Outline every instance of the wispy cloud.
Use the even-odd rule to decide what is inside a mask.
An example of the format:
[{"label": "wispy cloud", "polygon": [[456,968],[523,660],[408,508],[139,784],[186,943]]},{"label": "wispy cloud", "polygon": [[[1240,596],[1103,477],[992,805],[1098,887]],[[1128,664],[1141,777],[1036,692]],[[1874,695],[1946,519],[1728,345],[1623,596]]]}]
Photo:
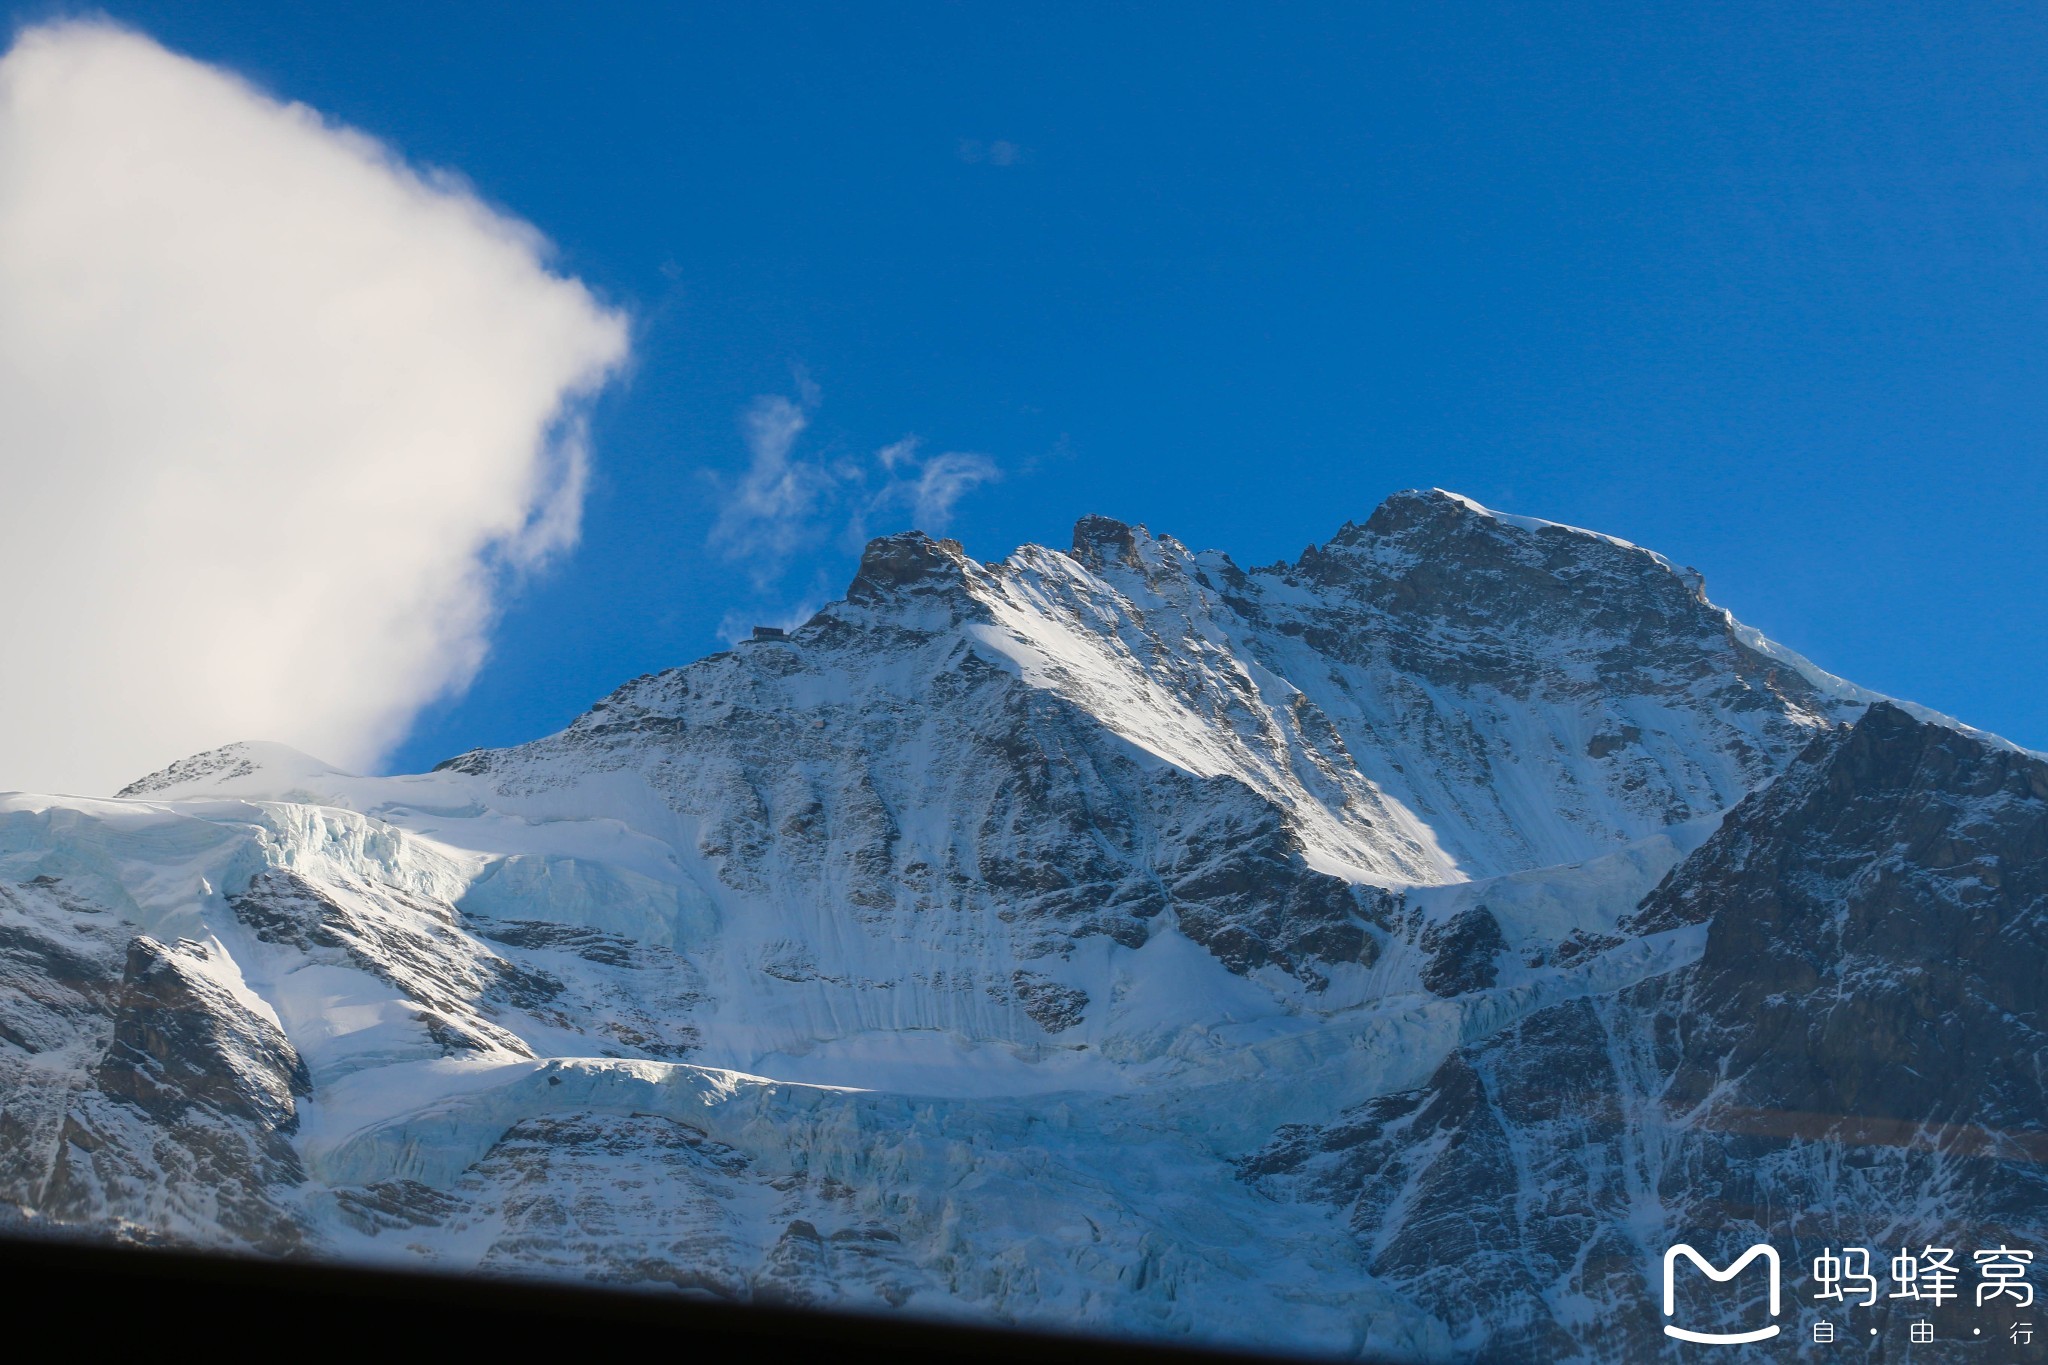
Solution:
[{"label": "wispy cloud", "polygon": [[889,456],[882,466],[892,474],[868,503],[869,519],[900,509],[907,510],[914,526],[934,533],[945,530],[960,499],[980,485],[998,480],[1002,474],[995,461],[985,455],[968,452],[945,452],[923,459],[918,458],[916,438],[906,438],[879,452],[878,457]]},{"label": "wispy cloud", "polygon": [[716,480],[723,500],[708,539],[711,547],[730,560],[747,563],[756,586],[764,588],[782,575],[793,557],[803,550],[861,542],[877,527],[903,524],[938,535],[946,530],[961,499],[980,486],[1002,478],[1001,466],[986,454],[954,451],[925,455],[919,437],[906,436],[864,457],[801,457],[796,449],[820,400],[816,387],[800,374],[797,396],[767,395],[756,398],[741,415],[740,426],[750,461],[739,476]]},{"label": "wispy cloud", "polygon": [[778,566],[807,536],[822,505],[831,498],[836,483],[831,473],[815,463],[791,460],[792,448],[809,423],[806,406],[781,395],[759,396],[742,415],[740,425],[749,455],[748,469],[724,488],[724,500],[710,534],[710,544],[729,558],[750,560],[763,567]]},{"label": "wispy cloud", "polygon": [[1000,139],[986,142],[974,139],[960,139],[956,145],[956,151],[960,160],[968,164],[985,164],[1000,167],[1015,166],[1028,158],[1026,149],[1014,142]]}]

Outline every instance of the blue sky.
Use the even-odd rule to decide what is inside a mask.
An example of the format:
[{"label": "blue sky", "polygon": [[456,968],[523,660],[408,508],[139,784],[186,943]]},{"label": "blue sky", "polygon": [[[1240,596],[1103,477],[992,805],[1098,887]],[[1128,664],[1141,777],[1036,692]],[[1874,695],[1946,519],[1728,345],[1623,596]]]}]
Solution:
[{"label": "blue sky", "polygon": [[[483,672],[463,698],[431,707],[393,762],[401,769],[551,731],[625,678],[709,653],[734,623],[777,620],[838,593],[857,558],[857,535],[908,525],[915,502],[877,452],[915,436],[908,469],[945,453],[979,456],[944,528],[986,559],[1030,540],[1062,545],[1077,514],[1103,511],[1258,564],[1294,554],[1403,486],[1444,485],[1504,509],[1595,527],[1701,568],[1715,600],[1838,673],[2048,749],[2048,201],[2048,10],[2038,6],[813,5],[309,5],[108,4],[114,18],[460,174],[555,241],[559,264],[633,319],[632,370],[596,407],[582,545],[508,601]],[[815,513],[780,542],[714,529],[749,464],[749,418],[802,412],[789,455],[819,469]]]}]

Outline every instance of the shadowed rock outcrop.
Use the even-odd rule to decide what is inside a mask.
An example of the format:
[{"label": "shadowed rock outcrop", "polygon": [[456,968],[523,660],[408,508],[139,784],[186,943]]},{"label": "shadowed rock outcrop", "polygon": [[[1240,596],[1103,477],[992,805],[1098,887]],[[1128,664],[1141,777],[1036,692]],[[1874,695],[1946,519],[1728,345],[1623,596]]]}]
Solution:
[{"label": "shadowed rock outcrop", "polygon": [[[1661,883],[1623,927],[1645,935],[1705,925],[1705,951],[1697,962],[1613,994],[1551,1007],[1448,1059],[1424,1088],[1368,1100],[1334,1123],[1285,1129],[1242,1169],[1276,1195],[1333,1204],[1373,1255],[1373,1268],[1430,1304],[1466,1346],[1487,1358],[1633,1360],[1676,1354],[1662,1336],[1653,1274],[1665,1245],[1685,1241],[1723,1263],[1758,1240],[1776,1245],[1794,1282],[1825,1247],[1862,1246],[1887,1259],[1902,1247],[2035,1247],[2048,1208],[2048,764],[1878,704],[1854,726],[1816,740],[1781,780],[1737,806],[1714,836]],[[1912,1360],[1976,1359],[1962,1308],[1911,1305],[1939,1322],[1944,1340]],[[1869,1341],[1860,1326],[1829,1359],[1904,1359],[1900,1340]],[[1759,1285],[1725,1311],[1762,1321]]]}]

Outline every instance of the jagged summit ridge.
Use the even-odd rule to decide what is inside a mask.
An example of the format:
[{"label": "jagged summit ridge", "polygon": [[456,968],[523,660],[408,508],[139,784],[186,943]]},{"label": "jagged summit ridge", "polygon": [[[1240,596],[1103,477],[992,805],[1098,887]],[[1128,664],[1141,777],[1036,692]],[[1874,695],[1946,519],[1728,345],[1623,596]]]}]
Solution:
[{"label": "jagged summit ridge", "polygon": [[[1487,512],[1468,500],[1435,491],[1400,494],[1293,565],[1244,572],[1222,554],[1194,555],[1173,539],[1102,516],[1079,520],[1071,554],[1027,546],[1003,562],[980,566],[955,544],[908,533],[871,543],[847,596],[788,637],[799,653],[759,665],[799,673],[835,649],[949,632],[978,657],[1074,703],[1130,744],[1200,776],[1232,775],[1277,803],[1303,840],[1336,869],[1396,883],[1481,875],[1585,855],[1729,804],[1798,748],[1812,727],[1857,709],[1781,659],[1762,651],[1663,558],[1604,536]],[[645,682],[634,695],[652,700],[671,684]],[[1495,783],[1500,764],[1514,764],[1515,782]]]}]

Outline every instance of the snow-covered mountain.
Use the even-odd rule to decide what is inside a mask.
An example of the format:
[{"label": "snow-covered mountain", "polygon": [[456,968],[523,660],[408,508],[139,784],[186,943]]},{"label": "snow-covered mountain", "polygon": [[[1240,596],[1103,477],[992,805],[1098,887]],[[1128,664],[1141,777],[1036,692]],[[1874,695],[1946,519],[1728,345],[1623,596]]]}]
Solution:
[{"label": "snow-covered mountain", "polygon": [[[2032,1139],[2043,1123],[2048,762],[1932,714],[1882,702],[1757,635],[1708,602],[1699,575],[1626,543],[1429,492],[1403,493],[1292,563],[1251,569],[1115,521],[1084,517],[1068,553],[1032,546],[995,565],[915,533],[873,542],[845,596],[800,628],[624,685],[559,734],[399,778],[356,778],[274,744],[244,743],[186,760],[107,799],[0,797],[0,1199],[46,1222],[220,1246],[604,1279],[710,1293],[1328,1352],[1645,1359],[1658,1353],[1656,1258],[1681,1229],[1702,1247],[1755,1230],[1761,1209],[1803,1209],[1802,1238],[1849,1220],[1967,1217],[2021,1237],[2046,1211]],[[1980,1087],[1886,1082],[1992,1049],[2018,1079]]]}]

